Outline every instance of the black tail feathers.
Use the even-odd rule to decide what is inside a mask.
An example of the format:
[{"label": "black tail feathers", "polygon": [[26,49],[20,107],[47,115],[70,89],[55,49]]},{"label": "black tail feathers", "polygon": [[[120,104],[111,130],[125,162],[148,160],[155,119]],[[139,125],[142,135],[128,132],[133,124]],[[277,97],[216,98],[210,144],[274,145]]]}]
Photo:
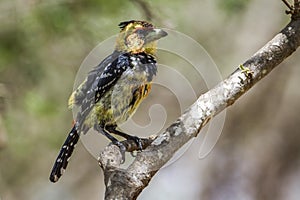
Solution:
[{"label": "black tail feathers", "polygon": [[75,125],[74,125],[68,136],[63,145],[55,162],[50,175],[50,178],[49,178],[51,182],[57,182],[60,177],[61,177],[67,166],[70,158],[77,143],[79,139],[79,135],[76,130]]}]

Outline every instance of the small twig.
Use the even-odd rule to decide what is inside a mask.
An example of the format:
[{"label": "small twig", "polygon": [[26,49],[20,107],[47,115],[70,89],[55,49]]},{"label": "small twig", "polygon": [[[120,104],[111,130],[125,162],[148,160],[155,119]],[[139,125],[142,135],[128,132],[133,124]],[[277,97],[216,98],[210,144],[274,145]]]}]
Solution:
[{"label": "small twig", "polygon": [[290,5],[287,0],[282,0],[283,3],[287,6],[289,10],[284,11],[287,13],[285,14],[291,14],[291,16],[292,20],[296,20],[296,19],[300,18],[300,4],[299,0],[294,0],[294,5]]},{"label": "small twig", "polygon": [[288,0],[282,0],[285,5],[290,9],[288,10],[293,10],[293,6],[290,5],[287,1]]},{"label": "small twig", "polygon": [[149,3],[143,0],[131,0],[132,2],[137,4],[141,9],[144,13],[145,16],[147,20],[152,21],[153,21],[154,15],[151,10],[151,8],[149,4]]}]

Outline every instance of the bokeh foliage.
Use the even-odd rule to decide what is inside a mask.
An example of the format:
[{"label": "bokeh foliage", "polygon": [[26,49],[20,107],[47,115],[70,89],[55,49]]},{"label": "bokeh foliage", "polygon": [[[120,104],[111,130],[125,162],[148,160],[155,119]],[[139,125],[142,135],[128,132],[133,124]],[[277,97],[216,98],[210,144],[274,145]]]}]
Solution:
[{"label": "bokeh foliage", "polygon": [[[0,150],[0,198],[11,200],[20,199],[54,199],[58,195],[58,199],[66,194],[72,194],[68,199],[81,199],[103,195],[99,185],[102,181],[99,170],[85,151],[77,151],[70,170],[62,182],[52,186],[48,181],[48,174],[55,156],[71,125],[72,115],[67,106],[67,100],[73,88],[74,78],[81,63],[89,52],[103,40],[117,33],[118,29],[117,24],[121,21],[132,19],[145,19],[145,13],[135,1],[106,0],[91,0],[19,1],[1,0],[0,5],[0,84],[4,84],[8,92],[5,98],[5,108],[1,113],[8,140],[6,147]],[[299,138],[298,133],[300,121],[298,114],[295,110],[299,110],[299,85],[297,60],[299,53],[295,53],[285,66],[280,66],[280,70],[276,70],[264,81],[252,90],[235,105],[228,109],[228,116],[224,130],[217,146],[208,158],[200,162],[197,158],[198,148],[195,154],[184,155],[185,162],[180,166],[165,170],[166,176],[156,177],[150,186],[157,192],[141,197],[141,199],[155,199],[151,195],[163,197],[175,192],[174,198],[189,199],[224,199],[222,195],[229,195],[230,199],[242,199],[237,195],[246,194],[257,199],[275,199],[270,195],[281,190],[280,180],[286,184],[289,178],[298,175],[292,169],[299,169]],[[225,78],[234,68],[251,55],[273,36],[289,20],[284,14],[284,7],[280,1],[266,0],[261,1],[249,0],[223,0],[201,1],[197,0],[181,1],[154,0],[147,1],[153,12],[155,24],[183,32],[192,37],[205,47],[218,65]],[[186,179],[191,180],[195,182],[188,182],[189,187],[182,187]],[[94,179],[100,180],[94,185]],[[292,194],[287,188],[287,194]],[[176,177],[176,182],[171,180]]]}]

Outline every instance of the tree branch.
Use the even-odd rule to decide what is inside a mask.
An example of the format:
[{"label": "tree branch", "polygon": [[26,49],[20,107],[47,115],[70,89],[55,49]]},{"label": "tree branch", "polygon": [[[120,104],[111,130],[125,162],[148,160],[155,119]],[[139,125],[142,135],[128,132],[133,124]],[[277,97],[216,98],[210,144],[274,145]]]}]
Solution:
[{"label": "tree branch", "polygon": [[[121,160],[121,155],[117,147],[113,145],[108,146],[100,155],[99,162],[104,172],[106,189],[105,200],[116,199],[136,199],[141,192],[148,184],[151,179],[162,166],[172,157],[174,153],[191,139],[197,136],[202,127],[208,123],[210,119],[235,102],[241,96],[247,92],[251,87],[268,74],[285,59],[293,53],[297,49],[300,44],[300,22],[299,15],[299,11],[293,15],[292,20],[284,29],[250,58],[243,63],[242,67],[251,71],[251,73],[241,69],[241,67],[237,68],[231,75],[212,89],[199,97],[199,98],[189,109],[161,134],[144,150],[138,153],[136,157],[129,167],[125,169],[120,168]],[[293,9],[300,10],[294,5]]]}]

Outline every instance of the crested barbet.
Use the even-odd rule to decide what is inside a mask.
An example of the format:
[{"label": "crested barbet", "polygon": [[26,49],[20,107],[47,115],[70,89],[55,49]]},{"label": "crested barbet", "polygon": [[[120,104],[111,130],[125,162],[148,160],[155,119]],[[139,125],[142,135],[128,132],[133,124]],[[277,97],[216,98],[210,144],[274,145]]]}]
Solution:
[{"label": "crested barbet", "polygon": [[50,181],[55,182],[61,177],[67,166],[71,155],[81,134],[85,134],[89,129],[93,129],[104,135],[114,144],[120,147],[120,150],[124,151],[124,145],[111,134],[118,135],[128,140],[133,140],[139,148],[142,148],[141,139],[135,136],[129,135],[118,130],[118,124],[122,124],[132,116],[138,107],[142,100],[146,98],[151,89],[151,83],[157,72],[155,54],[157,46],[157,40],[167,35],[167,33],[161,29],[155,28],[152,24],[145,21],[140,21],[132,20],[119,23],[120,31],[116,40],[115,50],[98,65],[89,72],[86,78],[71,95],[68,102],[70,108],[76,107],[78,110],[74,125],[67,137],[61,149],[52,169],[50,176]]}]

